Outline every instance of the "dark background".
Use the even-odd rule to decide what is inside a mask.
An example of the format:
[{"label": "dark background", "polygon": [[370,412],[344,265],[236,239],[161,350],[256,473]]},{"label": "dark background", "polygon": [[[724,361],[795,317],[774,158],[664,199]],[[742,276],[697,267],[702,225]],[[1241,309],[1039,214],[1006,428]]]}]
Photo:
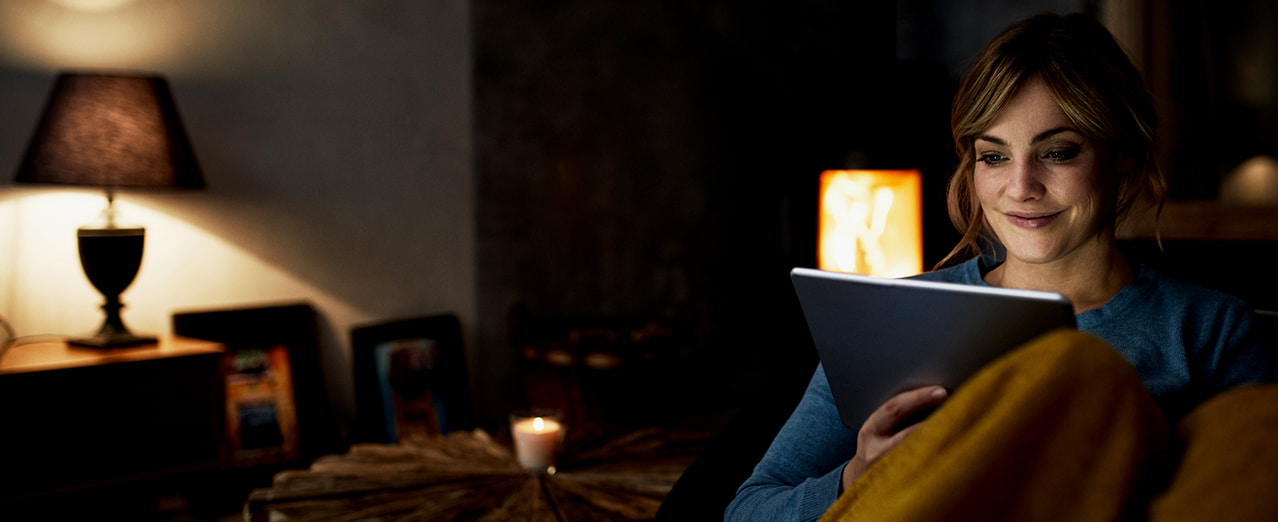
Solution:
[{"label": "dark background", "polygon": [[[475,77],[479,329],[482,336],[503,331],[513,305],[535,316],[653,317],[693,326],[698,387],[686,394],[713,406],[738,405],[768,393],[778,376],[804,374],[815,360],[787,277],[790,267],[815,265],[816,197],[819,172],[835,167],[916,168],[924,173],[924,266],[938,262],[958,239],[944,212],[944,184],[955,162],[948,129],[949,103],[965,65],[988,40],[1016,19],[1045,10],[1082,11],[1105,17],[1103,2],[802,1],[797,3],[648,1],[607,6],[572,0],[535,6],[497,0],[480,0],[475,8]],[[1162,161],[1178,200],[1213,199],[1224,174],[1247,157],[1275,151],[1274,96],[1240,98],[1240,79],[1273,81],[1275,62],[1255,63],[1256,57],[1275,56],[1269,39],[1247,36],[1275,19],[1274,9],[1255,1],[1223,7],[1184,2],[1139,7],[1125,22],[1142,29],[1129,49],[1149,72],[1164,115]],[[1148,239],[1126,247],[1138,257],[1187,278],[1267,301],[1271,283],[1257,285],[1221,269],[1222,258],[1240,260],[1233,267],[1253,267],[1273,249],[1266,244],[1177,243],[1171,235],[1164,244],[1171,260]]]}]

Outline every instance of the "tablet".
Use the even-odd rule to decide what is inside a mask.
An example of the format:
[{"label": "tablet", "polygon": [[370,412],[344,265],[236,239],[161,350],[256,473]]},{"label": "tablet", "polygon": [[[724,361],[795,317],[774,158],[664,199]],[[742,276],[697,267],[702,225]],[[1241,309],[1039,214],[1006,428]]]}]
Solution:
[{"label": "tablet", "polygon": [[889,279],[795,267],[790,275],[844,425],[858,431],[866,418],[888,399],[909,389],[938,384],[954,390],[978,370],[1005,353],[1052,329],[1075,326],[1071,303],[1062,294],[907,279]]}]

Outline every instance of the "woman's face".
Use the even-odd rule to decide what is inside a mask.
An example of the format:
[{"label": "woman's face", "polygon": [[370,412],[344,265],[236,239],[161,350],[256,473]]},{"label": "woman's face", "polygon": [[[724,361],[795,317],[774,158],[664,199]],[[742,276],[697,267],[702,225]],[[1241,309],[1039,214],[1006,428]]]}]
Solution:
[{"label": "woman's face", "polygon": [[975,190],[988,224],[1007,250],[1008,261],[1040,264],[1069,259],[1087,261],[1089,255],[1110,248],[1113,236],[1107,224],[1114,205],[1113,162],[1102,146],[1082,136],[1052,97],[1045,82],[1035,75],[1020,87],[989,128],[975,138]]}]

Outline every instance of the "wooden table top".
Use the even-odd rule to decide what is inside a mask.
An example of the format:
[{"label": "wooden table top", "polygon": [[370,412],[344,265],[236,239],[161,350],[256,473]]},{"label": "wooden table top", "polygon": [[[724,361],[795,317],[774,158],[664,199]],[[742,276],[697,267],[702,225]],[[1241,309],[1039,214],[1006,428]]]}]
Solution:
[{"label": "wooden table top", "polygon": [[708,436],[651,429],[632,433],[566,458],[555,475],[532,475],[521,470],[508,447],[498,443],[482,430],[453,433],[444,437],[416,438],[397,444],[356,444],[346,454],[320,458],[307,470],[277,473],[272,487],[253,491],[245,507],[247,521],[469,520],[484,521],[526,520],[567,521],[651,520],[675,482],[705,446]]},{"label": "wooden table top", "polygon": [[215,342],[174,336],[161,338],[159,342],[120,348],[102,349],[69,345],[63,340],[54,340],[17,344],[9,348],[0,361],[0,375],[52,370],[196,355],[224,353],[224,345]]}]

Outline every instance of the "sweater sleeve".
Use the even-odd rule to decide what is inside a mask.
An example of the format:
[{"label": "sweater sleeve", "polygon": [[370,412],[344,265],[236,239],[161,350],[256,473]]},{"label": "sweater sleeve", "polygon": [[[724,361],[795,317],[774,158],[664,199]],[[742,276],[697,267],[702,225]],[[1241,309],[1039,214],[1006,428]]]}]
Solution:
[{"label": "sweater sleeve", "polygon": [[856,433],[842,424],[823,368],[819,364],[802,399],[748,479],[740,486],[735,497],[725,512],[725,521],[803,521],[816,520],[836,501],[840,487],[843,468],[855,453]]}]

